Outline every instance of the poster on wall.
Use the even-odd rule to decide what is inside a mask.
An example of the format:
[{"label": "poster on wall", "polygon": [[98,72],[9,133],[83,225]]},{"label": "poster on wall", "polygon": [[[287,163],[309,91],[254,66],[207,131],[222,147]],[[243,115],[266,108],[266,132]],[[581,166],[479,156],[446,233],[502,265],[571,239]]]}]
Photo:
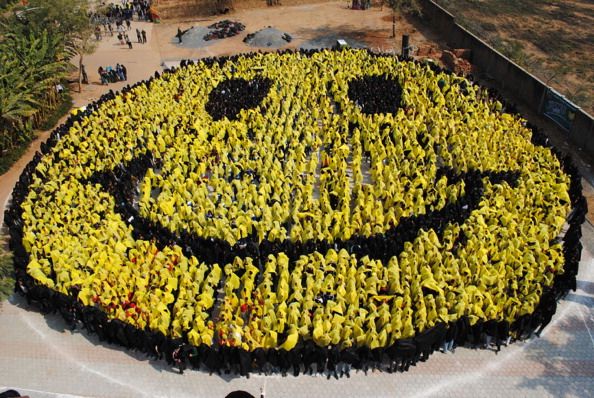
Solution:
[{"label": "poster on wall", "polygon": [[560,126],[566,130],[569,131],[574,120],[577,107],[556,91],[548,87],[543,104],[543,114],[550,118]]}]

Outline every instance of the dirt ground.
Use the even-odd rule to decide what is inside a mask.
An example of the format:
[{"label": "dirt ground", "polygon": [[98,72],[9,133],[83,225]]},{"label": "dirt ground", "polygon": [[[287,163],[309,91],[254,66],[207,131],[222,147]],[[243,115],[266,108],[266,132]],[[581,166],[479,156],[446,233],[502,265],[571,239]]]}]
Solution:
[{"label": "dirt ground", "polygon": [[436,2],[452,13],[460,24],[467,27],[506,55],[590,113],[594,113],[594,1],[587,0],[438,0]]},{"label": "dirt ground", "polygon": [[[380,51],[400,53],[402,34],[409,34],[411,44],[418,48],[423,47],[439,48],[439,38],[417,23],[398,16],[396,23],[396,38],[392,37],[392,11],[386,7],[374,7],[366,11],[348,9],[345,1],[329,2],[291,6],[261,7],[249,9],[240,7],[228,15],[188,20],[166,21],[159,24],[153,24],[142,22],[132,22],[132,30],[128,32],[133,44],[132,51],[126,45],[121,45],[115,36],[104,36],[95,53],[86,57],[84,62],[91,84],[83,87],[82,95],[75,95],[75,106],[81,106],[97,98],[109,89],[119,90],[128,83],[121,82],[102,87],[99,83],[98,67],[122,63],[128,68],[128,82],[132,83],[146,78],[164,66],[174,64],[183,59],[193,59],[255,51],[267,51],[267,48],[256,48],[246,45],[243,40],[246,35],[270,26],[290,34],[293,40],[282,48],[297,48],[310,41],[318,39],[342,39],[362,42],[369,48]],[[175,37],[178,28],[184,30],[194,26],[205,27],[224,18],[241,22],[247,27],[237,36],[220,40],[212,40],[205,46],[194,48],[186,48],[179,46]],[[135,28],[147,31],[147,44],[136,43]]]}]

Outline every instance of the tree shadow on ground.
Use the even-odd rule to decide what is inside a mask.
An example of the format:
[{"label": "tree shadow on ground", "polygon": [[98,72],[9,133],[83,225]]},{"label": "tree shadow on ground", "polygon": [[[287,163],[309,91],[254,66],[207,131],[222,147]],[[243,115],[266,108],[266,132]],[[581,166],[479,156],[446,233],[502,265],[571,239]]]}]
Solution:
[{"label": "tree shadow on ground", "polygon": [[594,282],[580,280],[578,281],[577,282],[577,288],[583,291],[588,294],[594,295]]},{"label": "tree shadow on ground", "polygon": [[343,25],[339,26],[325,26],[317,28],[304,28],[294,33],[296,38],[311,37],[299,46],[305,49],[330,48],[336,45],[337,40],[342,39],[346,40],[349,46],[353,48],[364,48],[369,46],[370,42],[369,38],[384,38],[390,35],[385,29],[367,30],[359,30],[350,25]]},{"label": "tree shadow on ground", "polygon": [[121,352],[134,359],[140,362],[145,362],[159,372],[166,372],[177,373],[179,372],[175,369],[164,360],[156,360],[149,357],[145,353],[127,348],[117,344],[113,344],[106,341],[101,341],[97,335],[88,331],[82,327],[81,322],[77,323],[76,329],[71,329],[59,313],[55,312],[45,313],[36,306],[28,303],[26,299],[19,294],[13,294],[8,300],[12,305],[29,312],[34,312],[40,314],[43,318],[47,326],[52,330],[61,333],[79,334],[94,346],[107,348],[113,350]]},{"label": "tree shadow on ground", "polygon": [[[568,311],[562,317],[546,328],[540,338],[535,338],[533,342],[524,349],[524,354],[529,361],[540,364],[544,367],[537,376],[524,376],[516,387],[539,391],[543,390],[552,396],[572,396],[579,397],[594,396],[594,342],[588,330],[594,326],[592,319],[594,315],[594,298],[578,294],[570,293],[560,305],[561,312]],[[581,282],[593,286],[591,282]]]}]

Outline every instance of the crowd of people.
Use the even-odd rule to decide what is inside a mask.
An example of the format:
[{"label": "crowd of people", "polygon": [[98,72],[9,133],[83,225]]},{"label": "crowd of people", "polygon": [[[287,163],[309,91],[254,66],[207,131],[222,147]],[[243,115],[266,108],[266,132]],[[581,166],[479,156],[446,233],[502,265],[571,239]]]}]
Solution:
[{"label": "crowd of people", "polygon": [[[124,1],[121,6],[111,2],[103,12],[97,12],[91,15],[91,20],[95,25],[95,29],[94,33],[97,41],[102,40],[104,35],[112,36],[116,35],[122,44],[127,44],[130,48],[130,42],[127,32],[132,30],[132,23],[135,13],[138,21],[151,21],[150,13],[149,11],[151,2],[146,0]],[[137,39],[137,43],[146,43],[146,32],[143,30],[136,29]],[[100,27],[103,26],[103,31]]]},{"label": "crowd of people", "polygon": [[95,12],[91,17],[93,22],[101,24],[112,23],[120,21],[132,20],[136,14],[138,21],[148,21],[152,22],[152,18],[150,10],[152,4],[152,0],[121,0],[121,4],[113,3],[111,2],[106,4],[103,1],[101,12]]},{"label": "crowd of people", "polygon": [[[46,311],[59,311],[72,326],[82,325],[103,339],[164,358],[182,370],[188,365],[216,372],[328,372],[329,376],[349,375],[350,366],[361,369],[403,370],[440,348],[446,350],[468,342],[478,346],[496,346],[540,332],[556,311],[556,300],[574,287],[581,250],[580,239],[586,208],[577,169],[521,118],[505,112],[507,106],[476,84],[435,67],[356,50],[330,51],[300,51],[183,62],[181,67],[124,89],[118,96],[110,92],[59,127],[22,174],[6,214],[17,271],[17,288]],[[394,104],[388,104],[377,82],[392,82]]]},{"label": "crowd of people", "polygon": [[109,66],[104,67],[99,65],[98,72],[100,78],[101,84],[107,85],[109,83],[115,83],[119,81],[127,81],[127,71],[126,67],[122,64],[117,63],[115,67]]},{"label": "crowd of people", "polygon": [[206,41],[217,39],[222,39],[235,36],[237,35],[245,29],[245,25],[239,22],[227,20],[223,20],[207,26],[211,31],[202,38]]}]

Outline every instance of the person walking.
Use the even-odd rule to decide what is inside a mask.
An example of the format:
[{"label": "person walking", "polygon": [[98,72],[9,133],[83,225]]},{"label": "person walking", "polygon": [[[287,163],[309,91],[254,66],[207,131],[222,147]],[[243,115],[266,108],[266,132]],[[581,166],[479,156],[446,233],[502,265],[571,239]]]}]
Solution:
[{"label": "person walking", "polygon": [[142,42],[145,43],[147,42],[146,30],[145,32],[144,28],[141,32],[142,38]]},{"label": "person walking", "polygon": [[100,26],[98,24],[95,28],[94,32],[95,34],[96,40],[99,41],[102,39],[101,30]]},{"label": "person walking", "polygon": [[140,30],[138,28],[136,29],[137,41],[139,43],[143,43],[143,41]]}]

